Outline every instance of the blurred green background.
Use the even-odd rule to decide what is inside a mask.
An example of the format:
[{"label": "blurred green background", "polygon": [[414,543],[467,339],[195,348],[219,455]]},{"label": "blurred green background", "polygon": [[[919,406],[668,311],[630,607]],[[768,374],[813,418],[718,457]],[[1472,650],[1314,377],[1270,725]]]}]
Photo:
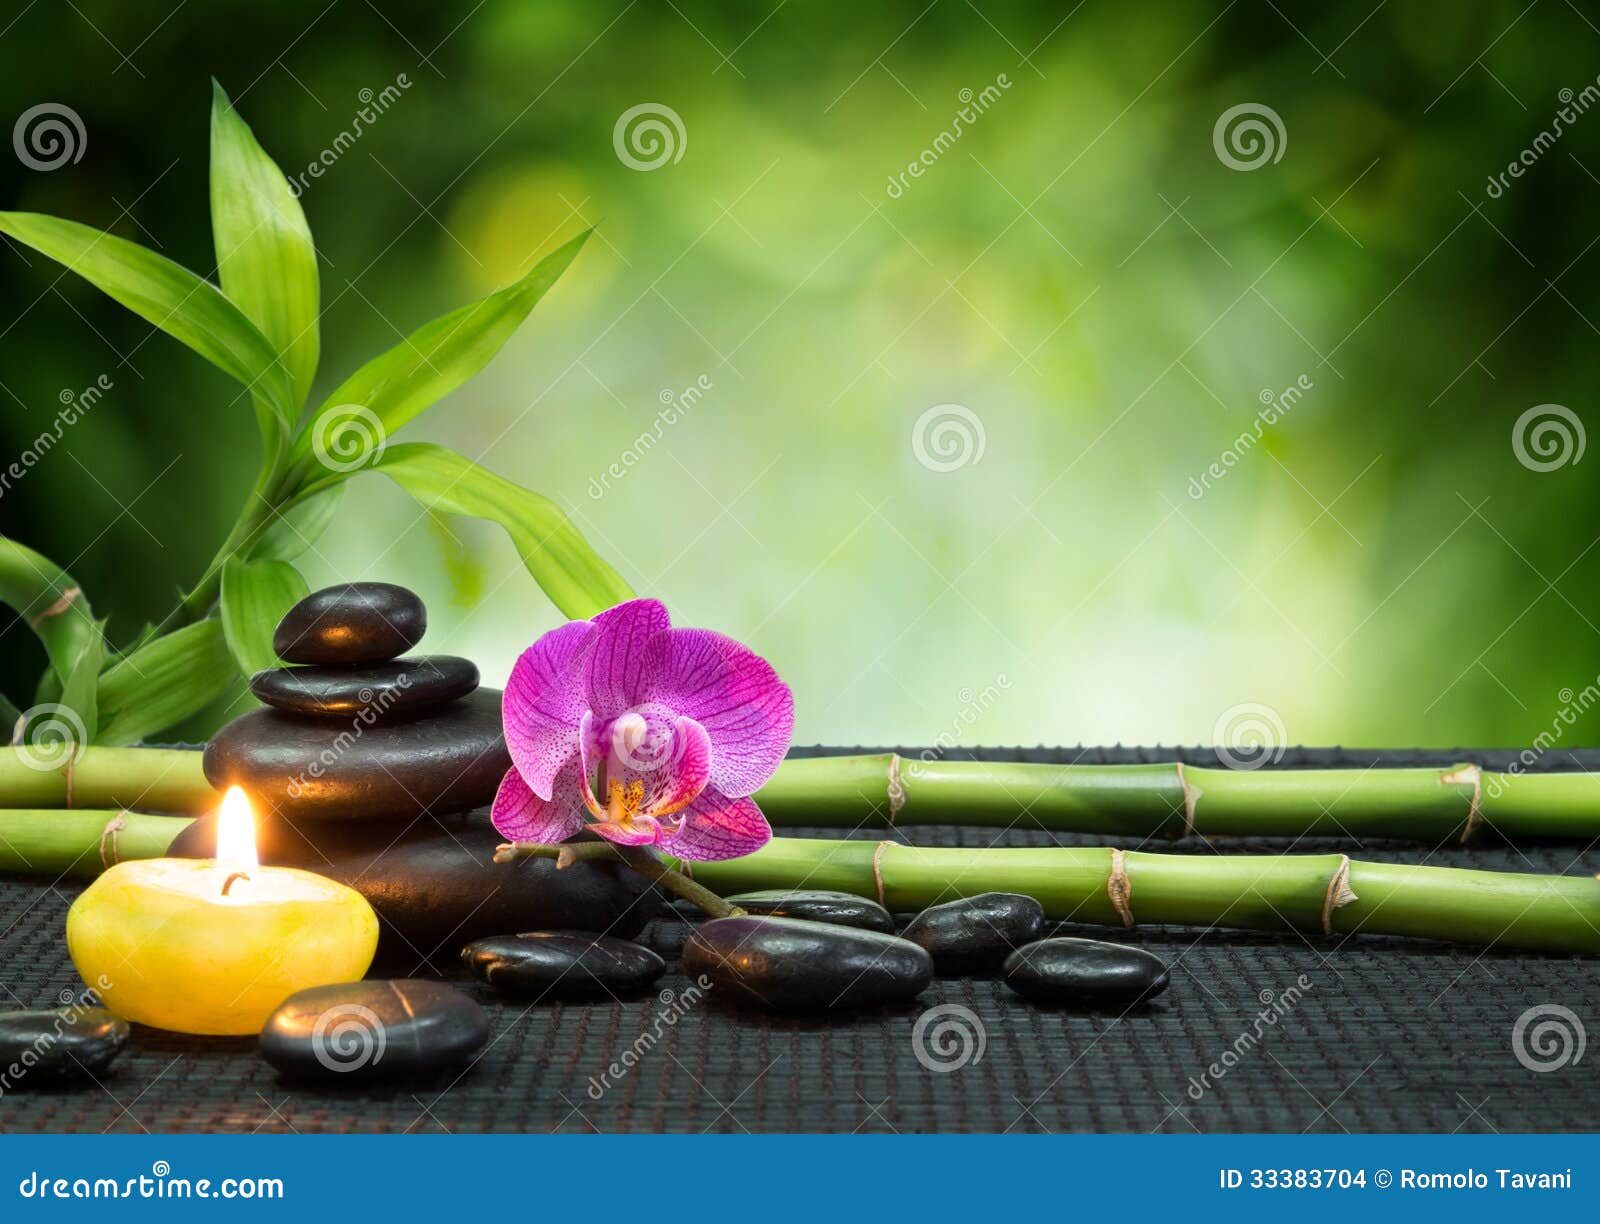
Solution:
[{"label": "blurred green background", "polygon": [[[314,403],[359,363],[431,317],[504,284],[589,222],[599,235],[489,370],[400,435],[440,441],[557,500],[638,591],[665,598],[679,622],[721,628],[769,655],[796,690],[801,743],[1210,742],[1247,717],[1298,743],[1519,745],[1557,724],[1565,743],[1596,738],[1572,701],[1600,672],[1596,456],[1538,471],[1517,460],[1512,428],[1530,407],[1555,403],[1594,421],[1600,118],[1582,94],[1600,72],[1600,20],[1567,3],[1205,4],[847,3],[201,3],[76,2],[27,4],[0,33],[7,124],[40,101],[70,105],[88,132],[82,160],[45,173],[0,155],[0,203],[102,225],[214,275],[205,186],[210,74],[291,176],[335,143],[370,93],[410,84],[302,197],[323,258],[323,362]],[[61,394],[109,377],[113,391],[0,501],[4,530],[70,568],[121,636],[164,614],[224,535],[256,469],[253,421],[224,376],[80,282],[9,244],[0,254],[0,378],[7,460],[51,423]],[[498,684],[519,650],[558,618],[494,526],[430,520],[388,482],[364,476],[304,568],[312,584],[367,577],[408,583],[429,601],[429,649],[471,655]],[[643,102],[676,113],[675,160],[641,171],[619,156],[614,125]],[[1283,125],[1262,165],[1237,170],[1220,156],[1213,125],[1244,102],[1270,108]],[[43,658],[30,634],[5,625],[3,687],[24,706]],[[1566,89],[1574,116],[1502,190],[1488,183],[1554,122]],[[662,401],[696,385],[710,388],[668,424]],[[959,138],[944,138],[964,102],[991,86]],[[953,403],[953,430],[929,433],[925,413]],[[1303,389],[1287,411],[1262,405],[1292,385]]]}]

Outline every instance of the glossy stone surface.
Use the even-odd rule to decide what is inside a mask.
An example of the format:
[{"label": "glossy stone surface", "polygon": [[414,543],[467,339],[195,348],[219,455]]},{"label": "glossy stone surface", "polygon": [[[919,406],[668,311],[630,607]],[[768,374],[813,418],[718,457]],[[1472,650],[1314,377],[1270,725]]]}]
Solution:
[{"label": "glossy stone surface", "polygon": [[471,972],[502,996],[524,1000],[553,1002],[569,1000],[625,998],[640,994],[659,978],[666,968],[664,960],[654,952],[633,942],[608,936],[566,931],[541,931],[476,940],[464,947],[461,958]]},{"label": "glossy stone surface", "polygon": [[887,933],[894,931],[893,918],[885,908],[873,901],[849,893],[824,890],[788,890],[779,889],[743,893],[725,899],[753,914],[800,919]]},{"label": "glossy stone surface", "polygon": [[692,979],[704,974],[718,991],[740,1001],[775,1010],[825,1010],[908,1002],[929,985],[933,975],[932,960],[923,948],[888,934],[797,919],[748,916],[717,919],[702,924],[684,945],[683,964]]},{"label": "glossy stone surface", "polygon": [[1039,940],[1045,925],[1044,910],[1037,900],[1021,894],[993,892],[930,907],[914,917],[901,936],[924,947],[933,957],[936,973],[943,977],[997,972],[1013,949]]},{"label": "glossy stone surface", "polygon": [[243,785],[257,803],[292,821],[377,821],[400,825],[425,811],[439,814],[485,806],[491,801],[510,762],[501,733],[501,695],[498,690],[479,689],[464,698],[422,715],[380,722],[353,715],[343,727],[269,708],[250,711],[224,726],[204,750],[205,776],[216,786]]},{"label": "glossy stone surface", "polygon": [[452,656],[418,656],[374,664],[343,666],[297,666],[258,671],[250,680],[250,690],[261,701],[274,708],[300,714],[341,718],[366,712],[380,720],[411,715],[436,708],[474,691],[480,682],[478,669],[470,660]]},{"label": "glossy stone surface", "polygon": [[130,1031],[129,1024],[100,1007],[0,1012],[0,1073],[6,1090],[55,1085],[99,1076],[126,1046]]},{"label": "glossy stone surface", "polygon": [[491,1027],[482,1006],[461,991],[443,982],[408,979],[364,981],[316,987],[293,994],[270,1016],[260,1035],[260,1050],[267,1061],[287,1076],[335,1083],[408,1076],[460,1067],[488,1041]]},{"label": "glossy stone surface", "polygon": [[426,629],[426,611],[419,597],[405,588],[386,583],[364,582],[332,586],[309,594],[287,612],[274,633],[273,650],[286,663],[315,664],[353,664],[382,662],[404,653],[420,641]]},{"label": "glossy stone surface", "polygon": [[1051,938],[1017,949],[1004,963],[1005,982],[1020,995],[1039,1001],[1093,1007],[1127,1007],[1154,997],[1169,986],[1168,967],[1156,956],[1140,948],[1080,938]]},{"label": "glossy stone surface", "polygon": [[[379,962],[403,973],[421,972],[421,959],[434,956],[447,970],[464,942],[513,930],[571,929],[632,935],[662,907],[642,876],[617,863],[580,862],[559,871],[552,859],[525,859],[506,865],[493,864],[494,848],[505,839],[491,827],[485,814],[443,819],[425,815],[402,831],[372,823],[291,823],[258,815],[257,838],[262,864],[299,867],[332,878],[363,893],[380,918]],[[185,829],[166,852],[172,857],[209,858],[215,854],[217,816],[212,812]]]}]

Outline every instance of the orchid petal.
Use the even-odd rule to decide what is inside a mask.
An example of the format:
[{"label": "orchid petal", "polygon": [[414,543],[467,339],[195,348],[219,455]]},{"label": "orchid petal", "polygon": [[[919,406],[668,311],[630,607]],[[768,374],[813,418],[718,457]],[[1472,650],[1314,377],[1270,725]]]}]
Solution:
[{"label": "orchid petal", "polygon": [[490,815],[493,826],[503,836],[515,842],[558,843],[570,837],[582,828],[583,820],[576,793],[576,754],[570,764],[557,778],[558,794],[554,800],[543,799],[532,791],[514,767],[506,773],[493,802]]},{"label": "orchid petal", "polygon": [[742,856],[757,850],[772,838],[771,828],[754,800],[747,797],[728,797],[709,787],[683,812],[684,822],[677,835],[666,840],[663,847],[670,854],[687,861],[718,861]]},{"label": "orchid petal", "polygon": [[643,700],[646,682],[647,644],[654,636],[670,628],[670,620],[664,606],[656,600],[641,599],[625,602],[597,616],[593,622],[597,629],[593,647],[586,659],[585,672],[587,707],[607,722]]},{"label": "orchid petal", "polygon": [[605,809],[597,799],[593,787],[599,764],[605,757],[607,749],[603,726],[591,711],[586,711],[581,718],[578,737],[580,769],[579,778],[581,799],[592,815],[598,820],[605,820]]},{"label": "orchid petal", "polygon": [[593,623],[575,620],[546,633],[519,657],[508,680],[502,701],[505,738],[512,760],[529,788],[542,799],[551,800],[556,776],[576,755],[575,733],[585,708],[583,663],[599,631]]},{"label": "orchid petal", "polygon": [[731,798],[753,794],[773,775],[786,754],[793,732],[793,695],[769,663],[743,645],[713,630],[674,629],[652,638],[640,667],[650,690],[641,696],[697,721],[710,734],[712,749],[709,784]]}]

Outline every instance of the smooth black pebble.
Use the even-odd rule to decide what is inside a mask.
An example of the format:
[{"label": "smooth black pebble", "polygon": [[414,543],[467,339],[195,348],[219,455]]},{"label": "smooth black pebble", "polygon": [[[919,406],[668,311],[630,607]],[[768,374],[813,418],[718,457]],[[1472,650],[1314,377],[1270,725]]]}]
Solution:
[{"label": "smooth black pebble", "polygon": [[909,1001],[929,985],[933,975],[932,961],[925,949],[893,935],[805,920],[751,915],[710,920],[698,927],[683,946],[684,967],[692,978],[707,977],[715,987],[745,1001],[776,1010],[818,1010],[875,1006]]},{"label": "smooth black pebble", "polygon": [[100,1008],[70,1008],[55,1010],[35,1010],[0,1013],[0,1075],[4,1075],[8,1089],[56,1085],[75,1080],[86,1080],[104,1070],[127,1045],[130,1030],[127,1022]]},{"label": "smooth black pebble", "polygon": [[533,1001],[556,1001],[629,997],[645,990],[665,972],[665,962],[660,956],[641,945],[613,937],[572,931],[542,931],[476,940],[463,948],[462,959],[471,972],[502,996]]},{"label": "smooth black pebble", "polygon": [[490,1039],[490,1024],[482,1006],[459,990],[440,981],[406,979],[365,981],[316,987],[293,994],[271,1014],[259,1038],[263,1058],[287,1076],[328,1082],[349,1082],[416,1075],[460,1067]]},{"label": "smooth black pebble", "polygon": [[279,668],[256,672],[249,682],[252,693],[269,706],[294,713],[317,716],[338,717],[367,712],[377,719],[431,710],[472,693],[479,685],[479,670],[470,660],[452,656],[419,656],[375,664],[344,666],[313,665]]},{"label": "smooth black pebble", "polygon": [[824,890],[790,890],[776,889],[751,892],[730,896],[726,900],[752,914],[799,919],[886,933],[893,933],[895,923],[888,911],[877,903],[850,893]]},{"label": "smooth black pebble", "polygon": [[901,935],[923,947],[932,955],[936,972],[944,977],[997,971],[1013,949],[1039,940],[1045,925],[1044,909],[1036,899],[1016,893],[991,892],[930,907],[913,918]]},{"label": "smooth black pebble", "polygon": [[390,660],[417,645],[426,630],[426,612],[422,601],[411,591],[389,583],[361,582],[332,586],[309,594],[287,612],[277,627],[273,639],[273,651],[286,663],[315,664],[358,664]]},{"label": "smooth black pebble", "polygon": [[423,716],[371,723],[355,717],[340,733],[332,732],[328,722],[265,707],[248,712],[221,728],[204,751],[203,766],[207,779],[220,788],[237,783],[288,820],[379,821],[402,824],[424,812],[439,814],[468,810],[489,804],[511,762],[501,733],[501,692],[482,687],[466,697]]},{"label": "smooth black pebble", "polygon": [[1078,938],[1052,938],[1029,944],[1013,952],[1004,963],[1005,983],[1018,993],[1033,1000],[1091,1007],[1130,1005],[1151,999],[1169,986],[1169,973],[1164,961],[1142,948]]}]

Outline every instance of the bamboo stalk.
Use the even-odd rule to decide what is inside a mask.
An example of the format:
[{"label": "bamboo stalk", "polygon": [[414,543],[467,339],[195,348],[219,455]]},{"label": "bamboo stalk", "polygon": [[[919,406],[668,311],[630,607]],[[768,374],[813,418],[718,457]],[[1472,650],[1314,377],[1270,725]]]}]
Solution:
[{"label": "bamboo stalk", "polygon": [[200,752],[185,750],[101,747],[80,748],[74,761],[66,744],[52,744],[0,751],[0,808],[137,808],[156,811],[200,813],[216,806],[220,796],[203,775]]},{"label": "bamboo stalk", "polygon": [[903,759],[894,754],[788,759],[756,799],[777,827],[885,828],[940,824],[1029,829],[1136,837],[1203,835],[1285,837],[1312,836],[1466,841],[1488,828],[1510,839],[1541,838],[1591,839],[1600,835],[1600,775],[1585,773],[1493,773],[1469,764],[1420,768],[1235,770],[1178,765],[1087,765]]},{"label": "bamboo stalk", "polygon": [[[1118,766],[903,759],[893,754],[788,759],[756,797],[775,827],[882,828],[945,824],[1139,837],[1205,835],[1297,838],[1307,836],[1465,841],[1489,828],[1512,840],[1535,838],[1592,839],[1600,835],[1600,773],[1489,773],[1469,764],[1440,767],[1306,770],[1235,770],[1166,764]],[[217,794],[203,776],[199,752],[91,747],[82,750],[71,771],[71,807],[139,807],[198,814],[217,805]],[[66,753],[0,751],[0,808],[68,806]]]},{"label": "bamboo stalk", "polygon": [[46,810],[0,810],[0,871],[24,873],[42,877],[92,878],[115,862],[163,856],[177,834],[191,823],[190,817],[154,815],[119,810]]},{"label": "bamboo stalk", "polygon": [[[949,899],[993,891],[1019,892],[1038,898],[1050,918],[1118,927],[1163,924],[1298,932],[1310,936],[1363,932],[1449,940],[1485,946],[1600,955],[1600,881],[1589,877],[1548,876],[1355,861],[1342,854],[1226,857],[1155,854],[1099,848],[922,848],[891,842],[777,838],[752,855],[722,862],[675,865],[692,871],[694,882],[723,896],[765,888],[826,888],[877,897],[892,910],[909,913]],[[189,818],[114,811],[0,811],[0,870],[52,876],[92,877],[112,862],[161,856]]]},{"label": "bamboo stalk", "polygon": [[1161,924],[1298,932],[1313,937],[1360,932],[1449,940],[1475,945],[1571,953],[1600,954],[1600,880],[1355,861],[1344,855],[1186,856],[1090,848],[929,848],[886,842],[778,838],[744,859],[692,864],[693,877],[724,895],[770,887],[834,889],[879,898],[891,911],[913,912],[944,901],[991,891],[1019,892],[1037,898],[1050,918],[1118,927]]}]

